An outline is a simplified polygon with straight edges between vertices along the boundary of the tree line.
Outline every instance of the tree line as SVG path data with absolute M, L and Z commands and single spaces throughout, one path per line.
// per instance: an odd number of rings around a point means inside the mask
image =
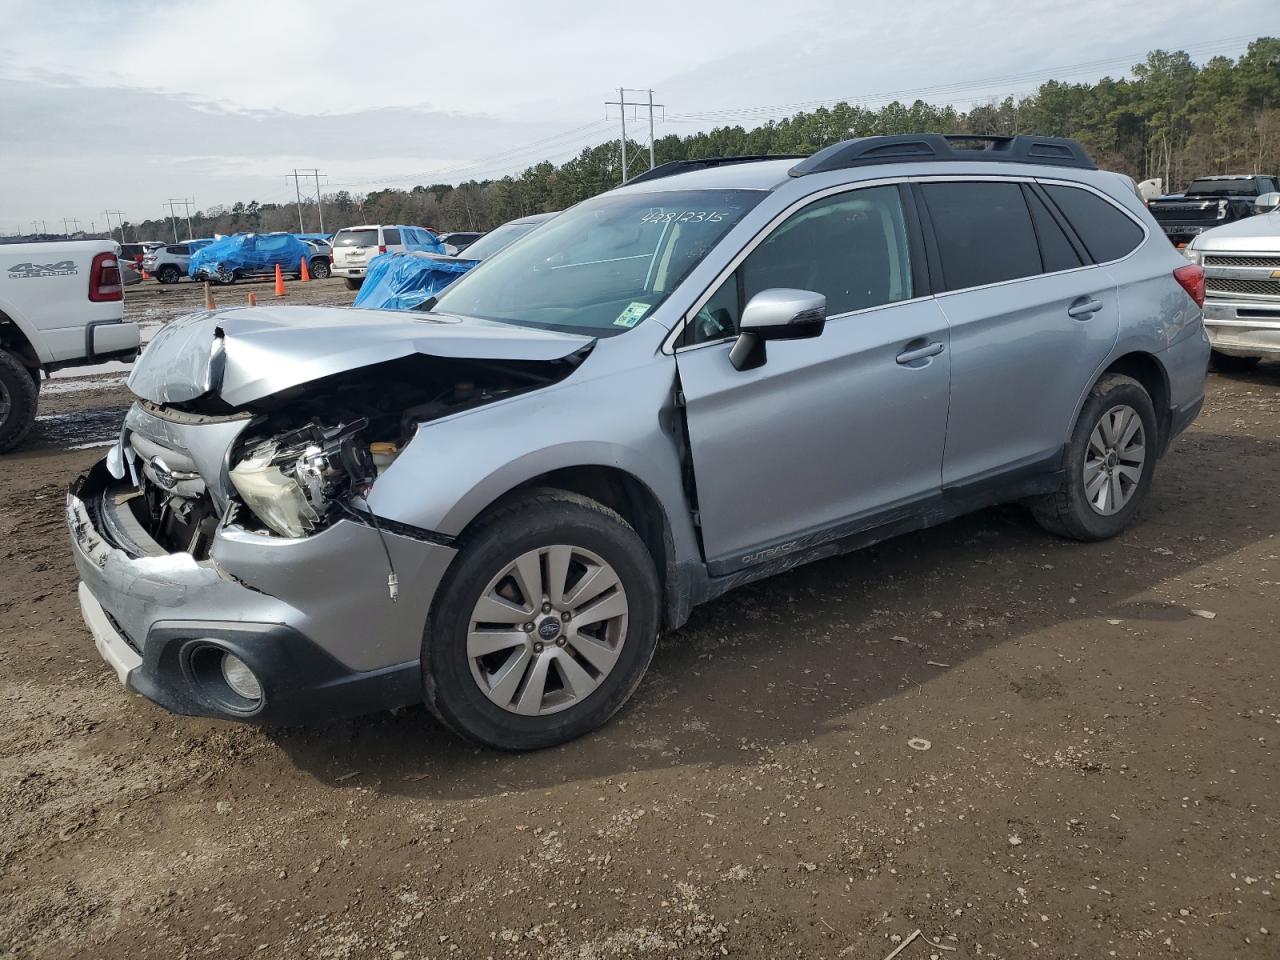
M 807 154 L 849 137 L 916 132 L 1010 135 L 1024 133 L 1077 138 L 1101 165 L 1141 180 L 1159 176 L 1169 191 L 1182 188 L 1192 177 L 1217 173 L 1280 173 L 1280 38 L 1254 40 L 1240 58 L 1216 57 L 1197 65 L 1186 52 L 1154 50 L 1123 79 L 1106 78 L 1090 83 L 1045 82 L 1030 96 L 1004 98 L 961 111 L 945 105 L 894 102 L 877 109 L 841 103 L 752 127 L 726 126 L 686 136 L 669 135 L 655 141 L 656 162 L 713 156 Z M 509 220 L 534 213 L 559 210 L 618 185 L 621 180 L 619 142 L 615 140 L 588 148 L 564 163 L 540 162 L 513 176 L 455 184 L 440 183 L 357 194 L 344 190 L 323 197 L 324 222 L 329 231 L 359 223 L 409 223 L 441 230 L 487 230 Z M 250 202 L 200 211 L 190 219 L 194 236 L 293 229 L 298 221 L 298 205 Z M 128 239 L 172 239 L 169 219 L 126 223 Z M 302 214 L 308 224 L 317 224 L 315 201 L 304 201 Z M 645 153 L 640 143 L 629 144 L 632 153 Z

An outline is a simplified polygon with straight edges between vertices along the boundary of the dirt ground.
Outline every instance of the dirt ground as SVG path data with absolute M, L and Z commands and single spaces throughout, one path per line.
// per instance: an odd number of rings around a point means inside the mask
M 739 957 L 884 959 L 919 929 L 897 958 L 1280 957 L 1280 630 L 1280 364 L 1243 376 L 1211 376 L 1205 412 L 1163 460 L 1142 518 L 1125 537 L 1089 546 L 1049 538 L 1018 507 L 999 508 L 744 588 L 696 612 L 688 627 L 665 638 L 637 696 L 604 730 L 565 747 L 529 755 L 503 755 L 458 744 L 420 708 L 311 729 L 268 730 L 173 716 L 124 690 L 99 658 L 80 620 L 61 507 L 67 481 L 101 454 L 128 403 L 119 372 L 105 371 L 45 394 L 35 442 L 0 461 L 0 810 L 0 956 L 127 958 L 487 958 Z M 133 314 L 158 324 L 199 292 L 153 286 L 128 292 Z M 292 301 L 349 303 L 352 295 L 336 281 L 290 286 Z M 222 304 L 244 299 L 240 286 L 217 292 Z

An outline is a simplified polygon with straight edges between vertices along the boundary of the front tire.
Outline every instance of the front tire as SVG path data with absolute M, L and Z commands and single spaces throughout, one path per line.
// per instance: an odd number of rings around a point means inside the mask
M 632 695 L 656 650 L 660 591 L 652 559 L 637 532 L 617 513 L 590 499 L 564 491 L 541 490 L 516 498 L 493 512 L 468 533 L 435 599 L 424 633 L 422 664 L 427 705 L 450 730 L 473 742 L 500 749 L 531 750 L 564 743 L 603 725 Z
M 1212 349 L 1210 356 L 1210 366 L 1214 371 L 1222 373 L 1243 373 L 1251 371 L 1260 363 L 1261 357 L 1243 357 L 1228 355 Z
M 38 405 L 38 383 L 33 377 L 32 373 L 9 352 L 0 349 L 0 453 L 6 453 L 17 447 L 26 437 L 34 424 Z
M 311 261 L 309 268 L 309 273 L 312 278 L 318 280 L 328 279 L 330 275 L 330 269 L 329 262 L 322 258 L 317 258 Z
M 1122 374 L 1105 374 L 1092 388 L 1077 421 L 1068 447 L 1065 474 L 1058 490 L 1030 503 L 1036 520 L 1049 532 L 1076 540 L 1095 541 L 1113 537 L 1128 527 L 1147 495 L 1153 477 L 1159 445 L 1159 428 L 1151 397 L 1139 382 Z

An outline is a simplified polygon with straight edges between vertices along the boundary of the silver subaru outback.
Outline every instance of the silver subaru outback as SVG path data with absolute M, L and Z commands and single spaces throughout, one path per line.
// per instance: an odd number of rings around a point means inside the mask
M 998 502 L 1022 500 L 1049 532 L 1086 541 L 1114 536 L 1134 521 L 1170 441 L 1198 415 L 1210 348 L 1202 322 L 1203 272 L 1172 249 L 1123 176 L 1100 171 L 1073 140 L 916 135 L 852 139 L 802 159 L 742 157 L 669 163 L 558 215 L 412 313 L 276 306 L 197 313 L 167 325 L 148 346 L 128 382 L 137 399 L 110 454 L 71 486 L 66 507 L 84 617 L 101 653 L 127 687 L 176 712 L 272 724 L 425 702 L 450 730 L 481 744 L 522 750 L 560 743 L 602 725 L 636 690 L 662 630 L 680 627 L 693 607 L 742 584 Z

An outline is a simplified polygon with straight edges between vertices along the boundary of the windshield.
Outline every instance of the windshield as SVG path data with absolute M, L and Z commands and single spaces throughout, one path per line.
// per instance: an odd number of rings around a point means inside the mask
M 653 312 L 735 223 L 768 194 L 756 190 L 700 190 L 650 193 L 603 194 L 557 216 L 505 254 L 484 263 L 441 293 L 436 310 L 527 326 L 611 336 L 633 328 Z
M 359 246 L 379 246 L 378 232 L 376 228 L 365 230 L 347 230 L 341 231 L 334 237 L 334 246 L 348 246 L 352 247 Z
M 1193 181 L 1186 191 L 1186 196 L 1253 196 L 1257 194 L 1256 182 L 1251 178 L 1239 178 L 1237 179 L 1211 180 L 1206 179 Z
M 460 255 L 459 259 L 481 260 L 491 256 L 534 229 L 543 221 L 529 223 L 513 222 L 502 225 L 465 247 L 465 256 Z M 447 242 L 457 244 L 452 235 Z

